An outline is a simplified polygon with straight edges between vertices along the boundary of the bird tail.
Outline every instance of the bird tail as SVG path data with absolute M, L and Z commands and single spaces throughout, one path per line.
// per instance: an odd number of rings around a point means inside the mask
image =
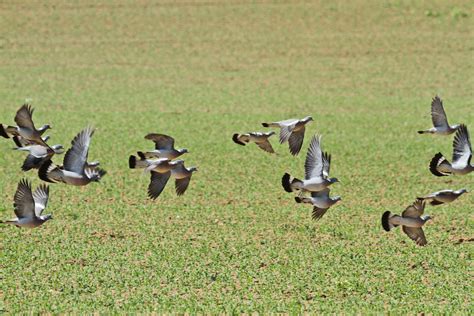
M 136 157 L 134 155 L 130 155 L 129 160 L 129 167 L 130 169 L 134 169 L 136 166 Z
M 96 168 L 86 168 L 85 171 L 86 176 L 93 182 L 99 182 L 103 176 L 105 176 L 107 172 L 104 170 L 100 168 L 94 167 Z
M 51 173 L 55 171 L 60 171 L 58 167 L 56 165 L 55 166 L 51 160 L 46 160 L 41 166 L 38 171 L 38 175 L 41 180 L 48 182 L 53 183 L 57 182 L 57 180 L 50 177 Z
M 303 198 L 298 196 L 296 197 L 295 198 L 296 203 L 302 203 L 303 202 Z
M 421 130 L 417 132 L 419 133 L 417 134 L 422 134 L 429 133 L 429 132 L 425 130 Z
M 450 169 L 451 165 L 447 159 L 439 152 L 432 159 L 430 163 L 429 168 L 432 174 L 439 177 L 443 176 L 447 176 L 451 174 L 449 171 L 442 171 L 438 168 L 441 166 L 444 166 Z
M 262 126 L 265 127 L 281 127 L 277 124 L 273 123 L 262 123 Z
M 389 231 L 393 228 L 399 226 L 397 225 L 392 223 L 391 220 L 392 218 L 397 217 L 400 215 L 391 214 L 391 212 L 390 211 L 386 211 L 382 216 L 381 220 L 382 226 L 383 227 L 385 231 Z
M 290 193 L 296 190 L 299 190 L 303 182 L 300 180 L 291 176 L 290 174 L 286 173 L 285 173 L 282 178 L 282 185 L 285 191 Z
M 0 125 L 0 136 L 4 137 L 5 138 L 10 138 L 5 129 L 3 125 L 1 123 Z
M 232 138 L 234 142 L 240 145 L 245 146 L 246 144 L 240 141 L 239 138 L 239 134 L 234 134 Z

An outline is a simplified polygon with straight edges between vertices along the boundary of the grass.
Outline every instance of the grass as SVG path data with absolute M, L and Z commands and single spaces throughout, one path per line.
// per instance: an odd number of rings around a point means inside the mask
M 0 122 L 12 124 L 15 111 L 28 99 L 34 106 L 37 125 L 52 123 L 51 142 L 68 145 L 73 136 L 88 124 L 97 126 L 90 152 L 91 160 L 99 159 L 108 173 L 101 183 L 81 188 L 52 184 L 48 210 L 55 218 L 35 231 L 2 226 L 2 312 L 8 314 L 29 313 L 154 312 L 227 313 L 273 312 L 296 313 L 449 313 L 472 314 L 472 212 L 474 201 L 469 193 L 450 205 L 426 209 L 435 218 L 425 226 L 429 246 L 420 248 L 398 230 L 386 234 L 380 226 L 380 216 L 387 208 L 398 214 L 419 195 L 446 188 L 472 188 L 472 176 L 436 178 L 427 171 L 430 159 L 438 150 L 451 157 L 452 137 L 434 137 L 416 134 L 416 130 L 430 127 L 429 104 L 434 94 L 441 94 L 451 123 L 465 122 L 474 134 L 472 5 L 467 1 L 356 1 L 326 2 L 207 2 L 201 1 L 148 3 L 131 1 L 109 2 L 7 2 L 1 4 L 0 71 Z M 184 197 L 176 197 L 170 185 L 155 203 L 146 198 L 147 177 L 127 168 L 127 156 L 152 145 L 142 138 L 148 131 L 174 135 L 178 146 L 189 148 L 185 163 L 200 167 Z M 307 145 L 313 133 L 323 134 L 323 148 L 333 154 L 332 175 L 342 180 L 331 192 L 344 198 L 319 223 L 310 220 L 310 207 L 293 203 L 293 196 L 283 191 L 279 181 L 285 171 L 301 177 Z M 308 127 L 303 152 L 295 159 L 273 139 L 277 155 L 268 155 L 253 145 L 243 148 L 230 141 L 233 133 L 262 129 L 260 122 L 307 115 L 316 119 Z M 12 217 L 12 197 L 22 176 L 40 183 L 35 172 L 21 173 L 22 154 L 10 151 L 13 142 L 0 141 L 1 219 Z

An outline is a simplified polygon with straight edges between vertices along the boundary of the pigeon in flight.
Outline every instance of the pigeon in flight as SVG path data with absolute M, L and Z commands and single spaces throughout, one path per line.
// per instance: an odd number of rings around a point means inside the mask
M 14 149 L 20 151 L 25 151 L 29 152 L 29 153 L 24 162 L 21 169 L 26 172 L 32 169 L 39 169 L 44 162 L 51 159 L 54 154 L 62 154 L 64 150 L 63 146 L 59 144 L 51 146 L 46 145 L 46 146 L 34 144 L 15 148 Z
M 402 225 L 402 229 L 405 234 L 411 239 L 415 241 L 417 245 L 422 246 L 426 245 L 427 241 L 423 231 L 422 227 L 431 217 L 427 215 L 422 216 L 425 206 L 425 202 L 418 198 L 413 204 L 407 207 L 404 211 L 401 216 L 393 214 L 389 211 L 384 212 L 382 216 L 381 222 L 383 227 L 385 231 L 389 231 L 393 228 Z
M 290 152 L 293 156 L 297 156 L 301 149 L 303 143 L 305 131 L 305 125 L 309 122 L 314 120 L 310 115 L 300 120 L 296 119 L 291 119 L 282 121 L 267 123 L 261 123 L 265 127 L 275 127 L 280 128 L 280 138 L 279 140 L 281 144 L 285 143 L 288 140 Z
M 50 160 L 43 163 L 38 172 L 40 179 L 53 183 L 61 182 L 67 184 L 78 186 L 83 186 L 88 184 L 91 182 L 99 182 L 102 177 L 106 174 L 106 171 L 97 167 L 99 163 L 98 162 L 90 163 L 87 162 L 90 143 L 94 130 L 92 127 L 87 127 L 76 135 L 71 143 L 72 147 L 66 152 L 63 162 L 63 166 L 57 166 Z
M 305 164 L 305 180 L 300 180 L 291 176 L 291 175 L 286 172 L 282 178 L 282 185 L 286 192 L 292 192 L 300 189 L 303 192 L 317 192 L 325 189 L 334 183 L 339 182 L 337 178 L 329 178 L 329 173 L 331 160 L 331 156 L 326 153 L 323 155 L 320 144 L 321 140 L 321 136 L 315 135 L 312 139 L 307 154 Z
M 321 219 L 328 209 L 342 199 L 339 195 L 332 198 L 329 196 L 330 190 L 329 188 L 324 189 L 324 190 L 316 192 L 311 192 L 311 197 L 295 197 L 295 201 L 298 203 L 305 203 L 313 205 L 312 218 L 313 220 L 317 220 Z
M 22 145 L 27 145 L 31 144 L 31 139 L 27 135 L 33 135 L 33 142 L 39 141 L 40 144 L 48 140 L 40 137 L 38 139 L 37 136 L 41 136 L 45 131 L 51 128 L 51 125 L 46 124 L 36 130 L 32 121 L 32 115 L 34 111 L 29 104 L 24 104 L 17 112 L 15 117 L 15 121 L 18 126 L 5 126 L 0 123 L 0 136 L 6 138 L 10 138 L 17 137 L 14 140 L 16 144 L 20 147 L 17 141 L 20 141 Z
M 20 136 L 24 139 L 30 142 L 41 145 L 45 145 L 44 139 L 40 136 L 44 133 L 44 131 L 51 128 L 49 125 L 45 125 L 38 130 L 36 129 L 32 119 L 32 117 L 34 110 L 31 105 L 25 104 L 16 112 L 15 120 L 17 127 L 13 127 L 9 126 L 6 129 L 2 127 L 2 136 L 7 135 Z
M 175 190 L 177 195 L 180 196 L 184 194 L 188 187 L 193 173 L 194 172 L 198 171 L 197 167 L 192 167 L 186 168 L 184 165 L 184 161 L 180 160 L 177 166 L 177 167 L 171 170 L 171 174 L 175 179 Z
M 430 201 L 430 205 L 434 206 L 452 202 L 458 198 L 463 194 L 469 192 L 465 189 L 455 190 L 457 191 L 449 190 L 444 190 L 438 191 L 422 197 L 417 198 L 421 200 L 426 200 Z
M 452 164 L 439 152 L 433 158 L 430 163 L 430 170 L 433 175 L 438 176 L 447 176 L 451 174 L 458 175 L 464 175 L 474 171 L 474 167 L 471 163 L 472 155 L 472 150 L 469 133 L 465 124 L 461 124 L 456 133 L 453 143 L 453 149 Z
M 432 100 L 431 107 L 431 112 L 432 120 L 434 127 L 427 130 L 418 131 L 419 134 L 425 134 L 425 133 L 441 135 L 447 135 L 451 134 L 457 130 L 460 125 L 456 125 L 450 126 L 448 123 L 447 117 L 443 105 L 442 100 L 437 96 Z
M 147 159 L 152 158 L 167 158 L 170 160 L 176 159 L 178 157 L 189 151 L 185 148 L 181 149 L 174 149 L 174 142 L 175 142 L 173 137 L 167 135 L 161 134 L 149 133 L 151 134 L 146 135 L 144 139 L 151 140 L 155 143 L 155 150 L 150 151 L 143 153 L 138 154 L 140 155 L 144 155 Z
M 49 196 L 49 187 L 45 185 L 40 185 L 33 194 L 30 186 L 32 185 L 26 180 L 24 179 L 19 182 L 17 190 L 14 197 L 14 210 L 16 218 L 6 221 L 0 223 L 13 225 L 20 227 L 34 228 L 40 226 L 47 221 L 52 218 L 52 214 L 42 215 L 44 209 L 46 208 Z
M 170 177 L 173 176 L 175 179 L 175 190 L 177 195 L 180 196 L 184 194 L 188 187 L 192 176 L 193 172 L 198 171 L 196 167 L 185 168 L 183 160 L 178 160 L 170 163 L 174 163 L 174 167 L 168 171 L 164 173 L 153 171 L 151 172 L 151 176 L 150 183 L 148 189 L 148 194 L 151 199 L 155 200 L 161 193 L 165 187 Z
M 253 142 L 259 147 L 263 150 L 270 153 L 275 153 L 273 148 L 271 144 L 268 139 L 271 136 L 275 134 L 276 133 L 272 131 L 272 132 L 265 133 L 257 132 L 252 132 L 245 134 L 234 134 L 232 138 L 234 142 L 240 145 L 244 146 L 248 143 Z

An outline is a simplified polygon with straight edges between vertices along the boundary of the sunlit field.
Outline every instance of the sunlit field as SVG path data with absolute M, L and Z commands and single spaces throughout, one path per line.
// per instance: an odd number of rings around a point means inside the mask
M 135 312 L 220 313 L 394 313 L 472 314 L 472 257 L 474 193 L 467 194 L 450 204 L 425 208 L 434 219 L 423 226 L 429 245 L 420 248 L 399 229 L 385 233 L 379 220 L 386 209 L 399 215 L 416 197 L 443 189 L 474 189 L 473 175 L 437 178 L 427 168 L 432 157 L 439 151 L 451 160 L 453 136 L 420 135 L 415 131 L 431 127 L 430 102 L 437 93 L 443 100 L 450 124 L 465 123 L 474 138 L 474 27 L 471 1 L 314 1 L 310 2 L 190 1 L 147 2 L 143 1 L 71 1 L 8 1 L 0 3 L 0 123 L 13 125 L 16 111 L 25 101 L 33 104 L 35 125 L 52 124 L 50 144 L 63 144 L 67 149 L 74 136 L 89 124 L 96 127 L 89 153 L 90 160 L 99 160 L 107 173 L 101 182 L 82 187 L 52 184 L 47 210 L 55 218 L 37 229 L 23 229 L 1 224 L 1 313 L 131 313 Z M 128 168 L 128 156 L 154 147 L 144 136 L 150 132 L 172 135 L 178 148 L 187 148 L 186 165 L 199 167 L 183 197 L 176 196 L 172 180 L 156 202 L 147 198 L 148 175 Z M 332 154 L 331 174 L 342 182 L 332 186 L 331 194 L 343 199 L 319 221 L 311 220 L 311 206 L 297 203 L 280 185 L 284 172 L 303 178 L 307 147 L 313 134 L 322 134 L 322 148 Z M 233 132 L 268 131 L 260 123 L 309 115 L 315 120 L 307 125 L 304 147 L 298 157 L 291 156 L 286 145 L 279 145 L 277 135 L 270 138 L 277 154 L 269 155 L 253 144 L 243 147 L 231 142 Z M 14 142 L 0 137 L 0 219 L 13 218 L 13 196 L 22 177 L 31 180 L 34 188 L 42 182 L 35 171 L 21 172 L 24 154 L 12 150 Z M 52 158 L 61 165 L 63 155 Z

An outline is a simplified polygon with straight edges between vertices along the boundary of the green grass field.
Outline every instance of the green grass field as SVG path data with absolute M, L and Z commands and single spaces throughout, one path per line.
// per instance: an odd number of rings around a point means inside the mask
M 97 127 L 88 157 L 99 160 L 108 173 L 101 182 L 81 188 L 52 183 L 48 210 L 55 218 L 34 231 L 1 225 L 1 313 L 119 313 L 132 312 L 247 313 L 254 312 L 313 313 L 472 314 L 473 192 L 450 204 L 425 210 L 435 218 L 424 227 L 429 244 L 419 248 L 398 229 L 386 234 L 379 222 L 385 209 L 398 214 L 420 195 L 443 189 L 473 188 L 473 176 L 437 178 L 429 174 L 428 163 L 438 150 L 451 158 L 453 137 L 418 135 L 416 130 L 430 127 L 430 101 L 438 93 L 443 99 L 450 123 L 466 123 L 474 136 L 474 73 L 473 6 L 469 1 L 355 1 L 280 2 L 214 2 L 200 1 L 149 3 L 145 1 L 66 2 L 14 1 L 0 2 L 0 123 L 12 124 L 15 111 L 27 100 L 35 107 L 35 124 L 52 123 L 50 144 L 60 143 L 68 147 L 73 137 L 89 123 Z M 189 148 L 185 164 L 199 166 L 184 197 L 177 198 L 170 184 L 155 203 L 147 199 L 148 176 L 128 168 L 128 155 L 153 146 L 142 137 L 151 131 L 174 135 L 177 146 Z M 333 154 L 331 174 L 342 181 L 332 187 L 332 193 L 343 198 L 320 222 L 311 221 L 311 207 L 294 203 L 293 196 L 283 191 L 280 181 L 284 171 L 302 177 L 307 144 L 314 133 L 323 134 L 323 148 Z M 272 138 L 277 155 L 268 155 L 253 145 L 242 147 L 231 142 L 233 132 L 264 131 L 260 122 L 312 115 L 315 121 L 308 125 L 303 151 L 295 158 Z M 13 196 L 20 178 L 32 179 L 34 188 L 41 183 L 34 171 L 23 174 L 20 168 L 24 155 L 11 150 L 13 142 L 0 138 L 1 220 L 13 216 Z M 54 161 L 61 163 L 63 156 L 56 156 Z

